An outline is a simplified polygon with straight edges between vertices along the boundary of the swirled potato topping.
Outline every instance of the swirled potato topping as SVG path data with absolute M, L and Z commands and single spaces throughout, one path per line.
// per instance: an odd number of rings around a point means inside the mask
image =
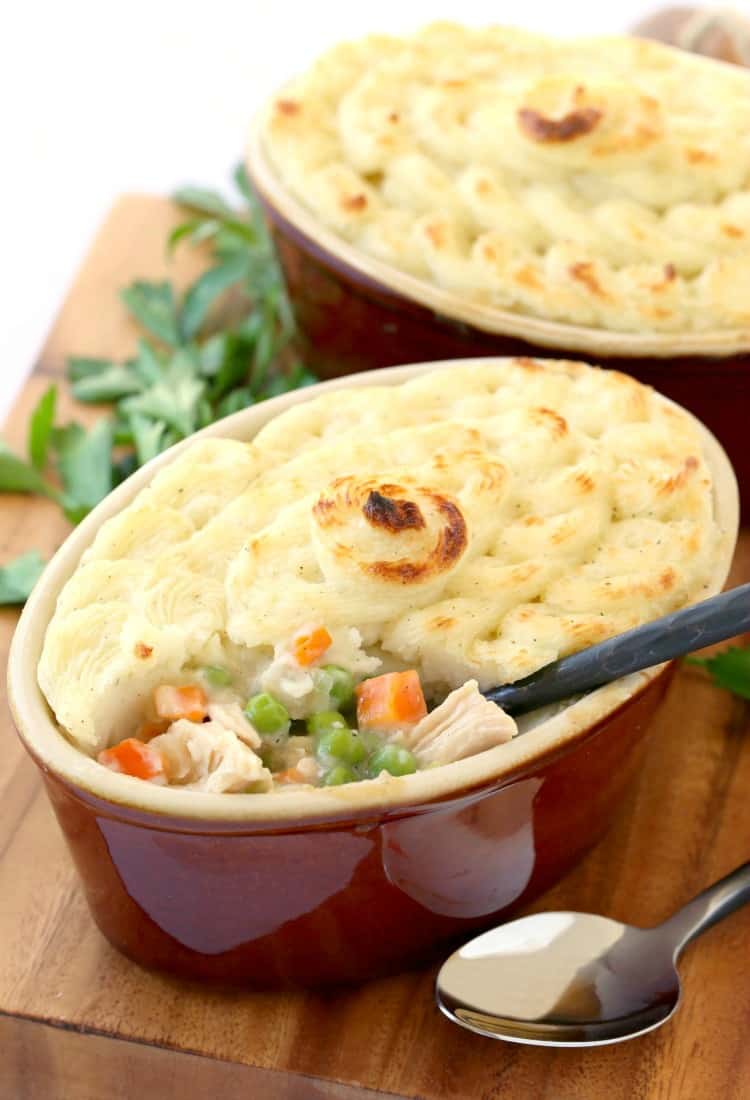
M 616 331 L 666 332 L 744 329 L 750 317 L 750 72 L 629 36 L 562 41 L 501 27 L 477 30 L 439 23 L 409 38 L 373 37 L 333 48 L 271 103 L 264 127 L 265 147 L 283 184 L 327 227 L 374 258 L 479 304 L 553 320 Z
M 430 761 L 445 757 L 446 711 L 426 718 L 419 683 L 432 704 L 472 679 L 482 688 L 515 680 L 564 655 L 703 597 L 722 536 L 713 515 L 712 483 L 695 420 L 628 376 L 573 363 L 518 358 L 441 366 L 399 385 L 344 388 L 298 404 L 267 423 L 249 444 L 215 437 L 196 441 L 162 469 L 122 512 L 105 522 L 62 591 L 44 643 L 38 679 L 60 724 L 77 744 L 92 753 L 133 732 L 145 715 L 157 721 L 147 731 L 175 774 L 196 782 L 220 764 L 229 783 L 269 778 L 253 755 L 266 732 L 291 733 L 283 770 L 289 771 L 308 751 L 294 728 L 313 714 L 346 708 L 359 681 L 359 727 L 399 728 L 398 714 L 426 723 L 402 741 Z M 447 708 L 459 716 L 481 699 L 470 693 Z M 223 736 L 209 753 L 211 731 Z M 156 711 L 146 714 L 155 691 Z

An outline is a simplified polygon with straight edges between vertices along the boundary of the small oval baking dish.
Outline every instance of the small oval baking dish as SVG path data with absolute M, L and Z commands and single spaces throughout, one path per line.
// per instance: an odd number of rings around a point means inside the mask
M 40 770 L 82 880 L 92 915 L 107 939 L 137 962 L 187 976 L 263 986 L 310 985 L 354 981 L 418 964 L 451 940 L 497 920 L 501 914 L 538 894 L 574 864 L 606 829 L 637 766 L 650 719 L 666 689 L 670 668 L 663 666 L 614 682 L 561 709 L 509 743 L 454 763 L 377 784 L 353 784 L 298 793 L 217 795 L 156 786 L 104 769 L 63 738 L 37 684 L 36 672 L 44 636 L 60 590 L 104 521 L 122 509 L 189 441 L 154 460 L 115 491 L 72 533 L 50 564 L 25 607 L 14 639 L 9 666 L 9 699 L 20 736 Z M 268 401 L 205 429 L 204 435 L 250 440 L 271 417 L 324 391 L 374 384 L 396 384 L 437 366 L 429 363 L 339 379 Z M 717 441 L 704 430 L 705 453 L 713 474 L 715 513 L 726 535 L 715 564 L 712 592 L 720 591 L 728 572 L 737 531 L 737 490 L 731 466 Z

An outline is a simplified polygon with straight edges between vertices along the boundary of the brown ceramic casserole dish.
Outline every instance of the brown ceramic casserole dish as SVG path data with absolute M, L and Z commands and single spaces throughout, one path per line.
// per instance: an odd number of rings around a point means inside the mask
M 411 361 L 491 355 L 527 355 L 577 359 L 624 371 L 690 410 L 719 438 L 733 463 L 741 489 L 744 523 L 750 519 L 750 451 L 745 443 L 750 406 L 750 332 L 689 333 L 684 335 L 621 333 L 539 319 L 461 300 L 457 295 L 371 257 L 321 224 L 281 183 L 263 148 L 261 120 L 257 122 L 251 136 L 247 161 L 249 173 L 263 205 L 275 241 L 292 302 L 307 364 L 325 378 Z
M 9 697 L 20 736 L 42 773 L 51 800 L 81 876 L 92 915 L 107 939 L 137 962 L 183 975 L 264 986 L 320 984 L 358 980 L 417 964 L 454 939 L 493 922 L 510 908 L 535 896 L 571 867 L 605 830 L 636 767 L 650 719 L 666 687 L 669 669 L 662 666 L 611 684 L 566 707 L 513 741 L 473 757 L 379 785 L 355 784 L 300 793 L 215 795 L 156 786 L 104 769 L 61 736 L 36 682 L 42 640 L 59 592 L 104 520 L 120 510 L 185 445 L 181 444 L 133 476 L 94 511 L 58 552 L 27 604 L 14 639 L 9 666 Z M 728 535 L 716 564 L 713 590 L 720 590 L 729 568 L 737 528 L 737 493 L 731 467 L 719 444 L 705 432 L 705 452 L 715 478 L 715 514 Z M 208 428 L 205 433 L 249 440 L 270 417 L 327 389 L 372 384 L 373 374 L 343 379 L 274 399 Z M 377 382 L 394 384 L 431 367 L 427 364 L 379 372 Z

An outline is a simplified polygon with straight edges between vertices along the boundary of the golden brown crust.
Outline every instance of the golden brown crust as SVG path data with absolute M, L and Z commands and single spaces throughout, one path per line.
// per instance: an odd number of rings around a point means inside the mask
M 434 548 L 429 554 L 426 560 L 415 562 L 406 560 L 363 563 L 361 567 L 363 572 L 382 579 L 404 584 L 414 583 L 442 572 L 454 565 L 465 551 L 467 544 L 467 535 L 466 524 L 459 508 L 454 502 L 428 490 L 422 490 L 433 502 L 445 524 L 440 530 Z M 403 526 L 425 526 L 424 520 L 418 524 L 408 524 Z M 403 502 L 410 508 L 417 508 L 410 502 Z M 391 528 L 394 533 L 404 528 Z
M 393 533 L 406 529 L 419 529 L 425 527 L 425 522 L 418 505 L 411 501 L 394 499 L 386 496 L 377 490 L 371 490 L 363 507 L 363 514 L 366 520 L 374 526 L 378 526 Z
M 328 490 L 317 499 L 312 508 L 312 515 L 321 532 L 332 533 L 333 543 L 330 552 L 339 564 L 351 564 L 366 576 L 388 584 L 407 585 L 423 584 L 453 568 L 466 550 L 468 539 L 466 521 L 457 503 L 443 494 L 427 487 L 345 476 L 335 479 Z M 436 468 L 444 467 L 443 456 L 437 455 Z M 365 521 L 366 527 L 359 527 L 360 518 Z
M 571 141 L 588 134 L 593 130 L 602 117 L 603 112 L 593 107 L 575 109 L 558 118 L 547 117 L 532 108 L 523 107 L 518 109 L 517 116 L 520 129 L 531 139 L 540 143 L 559 143 Z

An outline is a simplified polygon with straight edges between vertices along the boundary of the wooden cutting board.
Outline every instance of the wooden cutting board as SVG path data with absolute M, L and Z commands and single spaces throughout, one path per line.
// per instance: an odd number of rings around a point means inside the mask
M 439 1015 L 431 998 L 434 969 L 414 972 L 348 991 L 320 994 L 260 994 L 202 988 L 141 970 L 111 949 L 90 921 L 70 859 L 32 766 L 14 735 L 4 695 L 0 715 L 0 1100 L 112 1100 L 235 1097 L 281 1100 L 321 1097 L 346 1100 L 377 1095 L 465 1100 L 736 1100 L 750 1096 L 750 908 L 714 929 L 689 951 L 681 966 L 685 1000 L 675 1019 L 656 1032 L 628 1044 L 602 1049 L 558 1051 L 507 1045 L 464 1032 Z M 710 686 L 701 670 L 681 669 L 656 721 L 640 778 L 607 838 L 568 877 L 532 908 L 583 908 L 645 926 L 660 920 L 688 897 L 750 856 L 750 716 L 747 706 Z M 138 337 L 117 299 L 117 290 L 134 278 L 166 275 L 164 239 L 179 215 L 169 203 L 152 197 L 125 197 L 118 202 L 96 240 L 6 426 L 9 443 L 22 448 L 29 410 L 51 379 L 60 378 L 67 353 L 126 356 Z M 25 498 L 0 498 L 0 563 L 31 546 L 52 553 L 67 531 L 53 505 Z M 750 581 L 750 534 L 744 535 L 731 581 Z M 187 250 L 171 273 L 181 284 L 193 277 L 202 259 Z M 6 653 L 16 615 L 0 612 L 0 649 Z

